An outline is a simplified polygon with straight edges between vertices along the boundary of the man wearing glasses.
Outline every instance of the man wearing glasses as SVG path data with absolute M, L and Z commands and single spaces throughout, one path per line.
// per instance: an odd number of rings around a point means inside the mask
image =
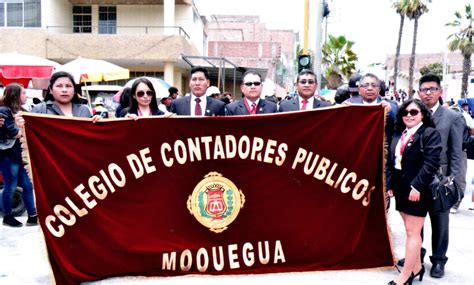
M 192 94 L 189 96 L 182 97 L 173 101 L 171 105 L 171 112 L 178 115 L 193 116 L 225 116 L 225 104 L 221 101 L 205 96 L 207 89 L 210 85 L 209 74 L 206 68 L 200 67 L 195 67 L 191 69 L 189 85 Z
M 236 101 L 226 105 L 226 116 L 241 115 L 252 115 L 270 113 L 275 113 L 277 110 L 277 105 L 274 103 L 264 99 L 260 98 L 263 88 L 262 79 L 261 75 L 256 72 L 252 71 L 248 71 L 244 73 L 242 82 L 241 86 L 241 90 L 244 96 L 241 100 Z
M 440 98 L 443 92 L 440 83 L 440 79 L 437 75 L 431 74 L 426 74 L 420 78 L 419 83 L 420 88 L 418 94 L 422 102 L 431 110 L 434 123 L 441 136 L 442 142 L 442 151 L 440 157 L 440 162 L 444 175 L 454 177 L 455 183 L 459 190 L 463 182 L 465 186 L 465 176 L 459 174 L 461 170 L 462 150 L 462 143 L 464 126 L 464 122 L 461 114 L 442 107 L 440 103 Z M 433 255 L 429 257 L 433 265 L 430 272 L 431 277 L 442 278 L 445 273 L 444 268 L 448 259 L 446 256 L 449 240 L 449 210 L 444 213 L 436 214 L 429 211 L 432 229 L 432 249 Z M 421 254 L 423 263 L 423 257 L 426 252 L 422 247 Z M 405 260 L 400 260 L 398 264 L 403 265 Z
M 302 70 L 297 77 L 297 86 L 298 96 L 290 100 L 285 101 L 281 102 L 279 108 L 278 112 L 283 112 L 305 110 L 310 110 L 319 108 L 323 107 L 332 106 L 329 102 L 322 101 L 315 97 L 315 93 L 317 86 L 316 76 L 314 72 L 310 70 Z
M 394 101 L 385 99 L 380 96 L 380 82 L 379 78 L 375 74 L 367 73 L 360 78 L 359 85 L 359 92 L 360 96 L 351 97 L 342 103 L 348 105 L 354 104 L 373 105 L 382 105 L 388 113 L 387 118 L 385 131 L 388 143 L 392 140 L 394 130 L 396 114 L 398 109 L 398 105 Z

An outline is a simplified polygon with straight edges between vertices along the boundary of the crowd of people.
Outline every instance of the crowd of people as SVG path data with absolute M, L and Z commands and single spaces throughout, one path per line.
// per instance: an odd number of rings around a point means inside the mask
M 386 112 L 386 136 L 388 154 L 386 169 L 386 181 L 387 197 L 395 197 L 396 210 L 400 212 L 406 231 L 406 245 L 405 258 L 398 261 L 398 266 L 403 267 L 397 277 L 388 284 L 411 284 L 415 278 L 422 280 L 425 272 L 424 259 L 426 252 L 422 245 L 425 216 L 430 215 L 432 234 L 431 238 L 432 250 L 430 276 L 437 278 L 444 277 L 449 239 L 449 211 L 442 213 L 433 213 L 430 208 L 430 194 L 428 188 L 434 174 L 441 168 L 444 175 L 453 179 L 458 189 L 464 193 L 466 185 L 467 158 L 463 144 L 466 136 L 474 135 L 474 124 L 468 119 L 469 107 L 463 106 L 456 111 L 444 105 L 442 99 L 443 92 L 438 75 L 426 74 L 420 80 L 416 99 L 407 99 L 402 104 L 384 97 L 384 88 L 382 82 L 376 75 L 368 73 L 363 75 L 357 74 L 350 78 L 348 88 L 340 91 L 336 96 L 336 103 L 347 105 L 382 105 Z M 204 67 L 195 67 L 191 70 L 189 83 L 190 95 L 182 96 L 174 86 L 169 89 L 169 96 L 158 100 L 153 84 L 145 78 L 137 78 L 131 87 L 123 90 L 115 116 L 136 119 L 144 117 L 174 114 L 180 116 L 218 116 L 255 115 L 281 112 L 302 111 L 328 107 L 334 105 L 316 94 L 318 84 L 315 73 L 310 70 L 302 70 L 295 80 L 296 95 L 280 102 L 271 98 L 262 98 L 263 83 L 261 74 L 250 70 L 243 74 L 240 87 L 243 97 L 235 102 L 230 94 L 221 94 L 218 88 L 210 87 L 209 73 Z M 17 185 L 21 185 L 28 213 L 27 225 L 38 225 L 31 183 L 21 161 L 20 139 L 24 122 L 21 116 L 21 106 L 26 100 L 23 87 L 11 83 L 6 89 L 0 113 L 1 134 L 0 139 L 2 146 L 9 140 L 13 141 L 12 147 L 0 149 L 0 165 L 4 181 L 3 207 L 4 211 L 3 224 L 13 228 L 23 225 L 11 215 L 12 194 Z M 93 111 L 81 103 L 76 91 L 73 77 L 65 72 L 56 72 L 51 78 L 47 95 L 42 102 L 33 107 L 32 112 L 54 115 L 92 118 L 93 123 L 110 116 L 99 99 Z M 460 201 L 450 211 L 457 212 Z

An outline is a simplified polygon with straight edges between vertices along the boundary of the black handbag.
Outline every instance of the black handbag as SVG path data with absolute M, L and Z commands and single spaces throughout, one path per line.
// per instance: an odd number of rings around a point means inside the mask
M 437 172 L 433 175 L 433 179 L 430 184 L 429 188 L 432 198 L 432 199 L 429 205 L 431 213 L 444 213 L 450 210 L 451 207 L 462 199 L 462 195 L 457 186 L 454 182 L 454 177 L 448 177 L 443 175 L 442 168 L 440 167 Z M 420 135 L 420 149 L 423 154 L 424 152 L 423 141 L 423 137 Z
M 467 158 L 470 159 L 474 159 L 474 136 L 471 135 L 470 137 L 469 135 L 469 139 L 465 140 L 463 144 L 463 149 L 465 150 L 467 154 Z
M 449 211 L 449 209 L 461 199 L 460 191 L 458 190 L 453 177 L 447 177 L 443 175 L 440 168 L 434 176 L 432 181 L 429 186 L 431 193 L 432 199 L 430 205 L 430 212 L 435 213 L 443 213 Z

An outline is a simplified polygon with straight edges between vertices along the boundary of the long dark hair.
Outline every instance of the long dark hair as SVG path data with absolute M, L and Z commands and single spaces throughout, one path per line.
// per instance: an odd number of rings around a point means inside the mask
M 3 100 L 3 105 L 11 109 L 12 113 L 16 113 L 22 110 L 20 99 L 20 98 L 23 88 L 22 86 L 16 83 L 9 83 L 11 84 L 7 85 L 4 91 Z
M 71 82 L 74 87 L 74 94 L 72 99 L 71 102 L 72 103 L 82 104 L 81 100 L 79 96 L 78 87 L 79 86 L 75 84 L 74 78 L 70 73 L 63 71 L 58 71 L 53 74 L 50 79 L 48 88 L 48 92 L 44 98 L 44 101 L 54 101 L 54 97 L 52 94 L 52 90 L 54 85 L 56 81 L 60 78 L 66 77 L 70 79 Z
M 142 83 L 146 84 L 151 91 L 153 91 L 153 95 L 152 99 L 150 103 L 150 107 L 151 111 L 153 114 L 158 111 L 158 106 L 156 98 L 156 93 L 152 83 L 146 78 L 144 77 L 140 77 L 135 80 L 133 84 L 131 89 L 130 106 L 129 113 L 139 114 L 138 113 L 138 102 L 135 96 L 136 96 L 136 92 L 137 86 L 141 83 Z
M 402 104 L 397 113 L 396 117 L 396 121 L 395 130 L 399 132 L 402 132 L 406 127 L 403 121 L 403 118 L 402 114 L 407 108 L 412 103 L 418 106 L 422 114 L 422 121 L 424 126 L 429 127 L 435 127 L 435 125 L 432 119 L 431 113 L 427 106 L 421 101 L 418 99 L 409 99 Z

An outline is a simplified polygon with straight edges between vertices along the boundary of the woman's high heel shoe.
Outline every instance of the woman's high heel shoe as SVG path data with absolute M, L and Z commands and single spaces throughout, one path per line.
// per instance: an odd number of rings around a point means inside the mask
M 418 273 L 413 275 L 413 272 L 412 275 L 413 278 L 411 279 L 416 279 L 414 278 L 419 277 L 419 281 L 422 281 L 424 273 L 425 273 L 425 268 L 423 264 L 422 267 Z
M 412 285 L 412 284 L 414 277 L 413 272 L 412 275 L 402 284 L 407 285 Z M 388 285 L 397 285 L 397 283 L 396 282 L 392 280 L 392 281 L 389 282 Z

